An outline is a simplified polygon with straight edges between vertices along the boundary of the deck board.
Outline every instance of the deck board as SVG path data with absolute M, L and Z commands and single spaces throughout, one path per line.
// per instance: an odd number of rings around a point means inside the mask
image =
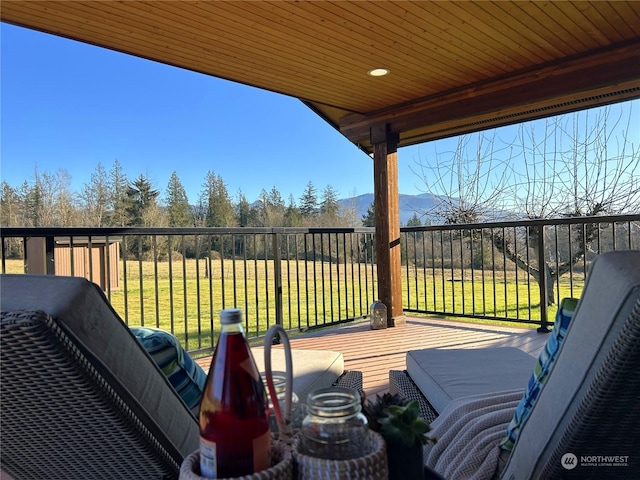
M 368 398 L 372 398 L 389 390 L 388 370 L 404 370 L 407 351 L 428 348 L 463 348 L 516 347 L 532 355 L 532 363 L 546 342 L 549 335 L 539 333 L 533 328 L 516 328 L 478 324 L 419 317 L 407 317 L 406 325 L 380 330 L 371 330 L 368 322 L 359 322 L 310 332 L 289 337 L 292 349 L 316 350 L 331 350 L 341 352 L 344 356 L 345 370 L 359 370 L 363 372 L 364 391 Z M 202 365 L 207 367 L 211 357 L 196 360 Z

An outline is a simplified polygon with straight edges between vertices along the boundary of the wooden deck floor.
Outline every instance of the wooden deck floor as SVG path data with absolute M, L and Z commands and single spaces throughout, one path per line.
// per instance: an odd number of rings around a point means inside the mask
M 388 370 L 405 370 L 406 351 L 428 348 L 453 348 L 516 347 L 536 357 L 547 341 L 548 335 L 539 333 L 533 328 L 514 328 L 475 324 L 416 317 L 407 317 L 406 325 L 382 330 L 371 330 L 368 322 L 360 322 L 306 333 L 289 338 L 292 349 L 315 350 L 331 350 L 341 352 L 344 356 L 345 370 L 359 370 L 363 372 L 364 389 L 368 398 L 374 398 L 376 394 L 381 394 L 389 390 Z M 209 358 L 198 359 L 198 363 L 208 366 Z

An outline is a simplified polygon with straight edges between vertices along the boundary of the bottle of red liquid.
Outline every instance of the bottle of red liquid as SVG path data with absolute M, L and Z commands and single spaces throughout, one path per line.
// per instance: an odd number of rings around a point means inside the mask
M 200 427 L 200 464 L 202 476 L 213 478 L 237 477 L 251 474 L 270 467 L 270 455 L 271 441 L 267 397 L 265 388 L 245 337 L 242 322 L 242 312 L 238 309 L 222 310 L 220 318 L 222 326 L 220 337 L 215 349 L 201 402 L 199 419 Z

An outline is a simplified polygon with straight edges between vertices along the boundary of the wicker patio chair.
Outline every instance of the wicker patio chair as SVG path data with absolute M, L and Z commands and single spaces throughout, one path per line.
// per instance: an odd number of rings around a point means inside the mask
M 616 251 L 599 255 L 591 265 L 585 286 L 552 369 L 517 437 L 511 451 L 503 450 L 495 468 L 494 478 L 513 480 L 528 479 L 565 479 L 640 478 L 640 320 L 640 251 Z M 422 415 L 443 430 L 462 415 L 468 415 L 468 422 L 460 424 L 454 435 L 468 433 L 471 425 L 478 426 L 495 412 L 491 407 L 507 404 L 500 398 L 512 393 L 504 391 L 459 398 L 437 413 L 420 389 L 404 372 L 394 371 L 390 377 L 392 390 L 421 401 Z M 437 461 L 444 464 L 441 473 L 448 478 L 468 478 L 477 472 L 460 472 L 463 458 L 469 458 L 482 437 L 478 435 L 461 449 L 455 438 L 449 443 L 439 441 L 440 454 Z M 506 436 L 508 423 L 517 408 L 513 405 L 507 420 L 489 424 L 502 438 Z M 485 459 L 494 446 L 487 443 L 477 449 L 479 456 Z M 486 366 L 500 376 L 502 366 L 498 361 Z M 449 469 L 457 471 L 456 475 L 447 475 Z M 457 462 L 448 462 L 449 456 L 455 457 Z M 464 450 L 469 456 L 456 455 Z M 531 372 L 535 363 L 532 358 Z
M 640 458 L 638 454 L 640 442 L 640 321 L 640 251 L 616 251 L 600 255 L 592 264 L 584 290 L 556 362 L 522 430 L 501 477 L 507 479 L 532 478 L 550 479 L 561 478 L 591 479 L 614 478 L 640 478 Z M 567 463 L 567 456 L 573 457 L 574 462 Z
M 102 291 L 94 284 L 80 278 L 24 275 L 1 275 L 0 280 L 1 338 L 0 357 L 0 418 L 2 429 L 0 452 L 2 471 L 15 479 L 177 479 L 182 459 L 198 448 L 198 422 L 167 379 L 110 306 Z

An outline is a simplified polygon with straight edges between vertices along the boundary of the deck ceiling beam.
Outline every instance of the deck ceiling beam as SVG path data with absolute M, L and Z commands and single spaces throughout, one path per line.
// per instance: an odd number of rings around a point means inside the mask
M 511 124 L 548 116 L 556 111 L 560 113 L 628 100 L 640 97 L 640 40 L 612 49 L 608 49 L 516 74 L 429 97 L 366 115 L 352 114 L 344 116 L 340 121 L 339 129 L 349 140 L 371 151 L 371 132 L 387 126 L 390 132 L 399 134 L 401 146 L 478 130 Z M 612 84 L 615 88 L 612 94 Z

